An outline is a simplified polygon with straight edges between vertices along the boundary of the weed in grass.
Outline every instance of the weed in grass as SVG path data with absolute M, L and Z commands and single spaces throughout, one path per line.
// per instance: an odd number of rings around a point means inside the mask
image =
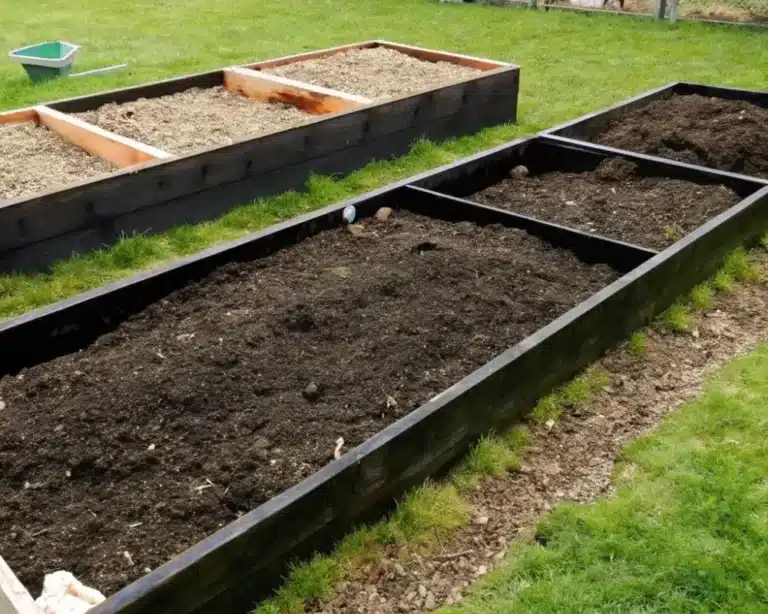
M 644 331 L 636 331 L 629 339 L 627 346 L 628 351 L 635 356 L 641 357 L 645 355 L 647 350 L 647 336 Z
M 555 420 L 567 410 L 577 405 L 585 403 L 596 391 L 608 385 L 609 379 L 607 372 L 599 366 L 591 366 L 582 374 L 555 392 L 541 399 L 532 411 L 532 416 L 535 422 L 544 423 L 550 420 Z
M 492 437 L 483 437 L 470 452 L 463 464 L 462 468 L 455 473 L 454 481 L 462 492 L 469 490 L 477 486 L 481 477 L 485 475 L 497 476 L 507 471 L 519 468 L 520 464 L 520 459 L 516 449 L 503 439 Z
M 719 270 L 712 280 L 712 287 L 718 292 L 732 292 L 734 281 L 731 275 L 724 270 Z
M 534 421 L 540 424 L 544 423 L 548 421 L 557 419 L 562 413 L 562 409 L 555 394 L 550 394 L 539 400 L 532 412 L 532 416 Z
M 517 454 L 522 454 L 530 444 L 531 438 L 527 429 L 523 427 L 516 427 L 508 432 L 503 438 L 506 445 L 511 451 Z
M 761 237 L 760 244 L 763 249 L 768 250 L 768 232 Z
M 747 251 L 742 248 L 738 248 L 727 257 L 722 269 L 726 273 L 732 278 L 737 281 L 751 282 L 759 279 L 759 269 Z
M 397 543 L 408 542 L 412 544 L 423 544 L 431 542 L 443 535 L 447 534 L 466 524 L 471 506 L 460 496 L 457 488 L 450 484 L 445 485 L 428 483 L 409 494 L 397 508 L 390 521 L 383 525 L 384 529 L 377 537 L 385 543 Z
M 697 310 L 702 310 L 711 308 L 713 299 L 713 292 L 712 288 L 709 284 L 703 283 L 705 284 L 700 284 L 693 288 L 690 294 L 690 301 L 693 308 Z
M 665 227 L 663 232 L 664 238 L 668 241 L 673 242 L 681 239 L 684 235 L 682 228 L 678 224 L 673 224 L 670 226 Z
M 683 304 L 678 302 L 669 307 L 661 316 L 661 321 L 663 326 L 675 332 L 685 332 L 689 330 L 690 326 L 690 315 L 688 309 Z

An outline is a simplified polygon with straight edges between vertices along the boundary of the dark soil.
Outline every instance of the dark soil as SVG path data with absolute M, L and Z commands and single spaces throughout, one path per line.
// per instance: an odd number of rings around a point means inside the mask
M 638 175 L 634 164 L 623 158 L 612 158 L 604 161 L 595 171 L 579 173 L 553 172 L 530 176 L 513 169 L 509 178 L 471 196 L 473 200 L 567 226 L 650 248 L 661 249 L 673 243 L 740 200 L 736 193 L 722 185 L 704 185 L 682 180 Z
M 601 144 L 727 171 L 768 178 L 768 109 L 745 102 L 724 100 L 696 95 L 676 95 L 668 99 L 653 102 L 628 114 L 612 123 L 607 130 L 593 139 Z
M 343 436 L 348 451 L 618 277 L 607 266 L 591 266 L 520 231 L 494 226 L 482 228 L 469 223 L 449 224 L 397 210 L 388 221 L 365 220 L 352 228 L 325 232 L 258 262 L 233 264 L 151 306 L 83 350 L 0 380 L 0 551 L 31 592 L 38 593 L 44 574 L 61 569 L 70 571 L 87 584 L 109 594 L 316 471 L 332 459 L 337 439 Z

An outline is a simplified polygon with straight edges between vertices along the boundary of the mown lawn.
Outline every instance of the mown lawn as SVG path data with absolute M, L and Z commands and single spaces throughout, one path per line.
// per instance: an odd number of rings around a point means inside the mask
M 22 3 L 2 0 L 3 27 L 0 38 L 8 50 L 27 44 L 59 38 L 84 45 L 76 69 L 81 70 L 127 61 L 130 70 L 110 75 L 31 86 L 19 67 L 7 62 L 0 64 L 0 107 L 7 109 L 77 94 L 364 39 L 382 38 L 516 62 L 523 66 L 519 125 L 493 128 L 480 135 L 437 146 L 420 142 L 408 157 L 376 164 L 343 180 L 320 177 L 310 182 L 307 193 L 287 195 L 244 206 L 215 222 L 181 228 L 157 237 L 129 237 L 117 246 L 97 254 L 61 262 L 50 274 L 33 276 L 0 276 L 0 318 L 16 315 L 174 257 L 195 252 L 218 241 L 225 240 L 495 144 L 534 132 L 675 79 L 764 89 L 768 65 L 768 38 L 760 31 L 692 24 L 672 25 L 627 17 L 593 16 L 470 5 L 439 4 L 428 0 L 385 0 L 363 3 L 351 0 L 282 0 L 211 2 L 200 0 L 128 0 L 68 2 L 49 0 L 35 4 L 33 11 Z

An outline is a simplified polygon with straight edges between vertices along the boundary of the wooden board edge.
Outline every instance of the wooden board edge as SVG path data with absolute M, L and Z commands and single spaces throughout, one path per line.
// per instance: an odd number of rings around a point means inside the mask
M 0 614 L 40 614 L 40 610 L 31 595 L 19 580 L 1 556 L 0 557 Z
M 45 106 L 39 106 L 35 108 L 41 124 L 71 143 L 79 147 L 92 155 L 103 159 L 121 168 L 132 166 L 154 160 L 172 158 L 172 154 L 153 147 L 110 132 L 69 115 Z
M 484 71 L 494 70 L 513 66 L 513 64 L 489 59 L 470 56 L 446 51 L 429 49 L 385 40 L 377 40 L 376 43 L 380 46 L 392 49 L 420 59 L 432 62 L 442 61 Z
M 33 122 L 38 123 L 38 114 L 34 106 L 26 108 L 8 111 L 0 113 L 0 124 L 13 123 Z
M 257 70 L 264 70 L 307 60 L 315 59 L 319 59 L 340 53 L 357 49 L 371 48 L 379 45 L 378 41 L 363 41 L 363 42 L 347 44 L 325 49 L 306 52 L 258 62 L 242 65 L 242 67 Z
M 311 114 L 327 114 L 352 110 L 374 102 L 370 99 L 328 89 L 241 67 L 224 68 L 224 86 L 227 90 L 244 96 L 251 99 L 266 102 L 278 102 L 295 106 Z

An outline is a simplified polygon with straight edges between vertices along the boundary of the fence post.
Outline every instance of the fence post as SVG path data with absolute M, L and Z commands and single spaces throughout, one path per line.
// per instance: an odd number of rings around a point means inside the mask
M 677 19 L 678 15 L 678 8 L 679 0 L 669 0 L 670 4 L 669 15 L 669 19 L 671 23 L 675 23 Z
M 657 19 L 664 19 L 666 12 L 666 6 L 667 0 L 656 0 L 655 11 L 655 15 Z

